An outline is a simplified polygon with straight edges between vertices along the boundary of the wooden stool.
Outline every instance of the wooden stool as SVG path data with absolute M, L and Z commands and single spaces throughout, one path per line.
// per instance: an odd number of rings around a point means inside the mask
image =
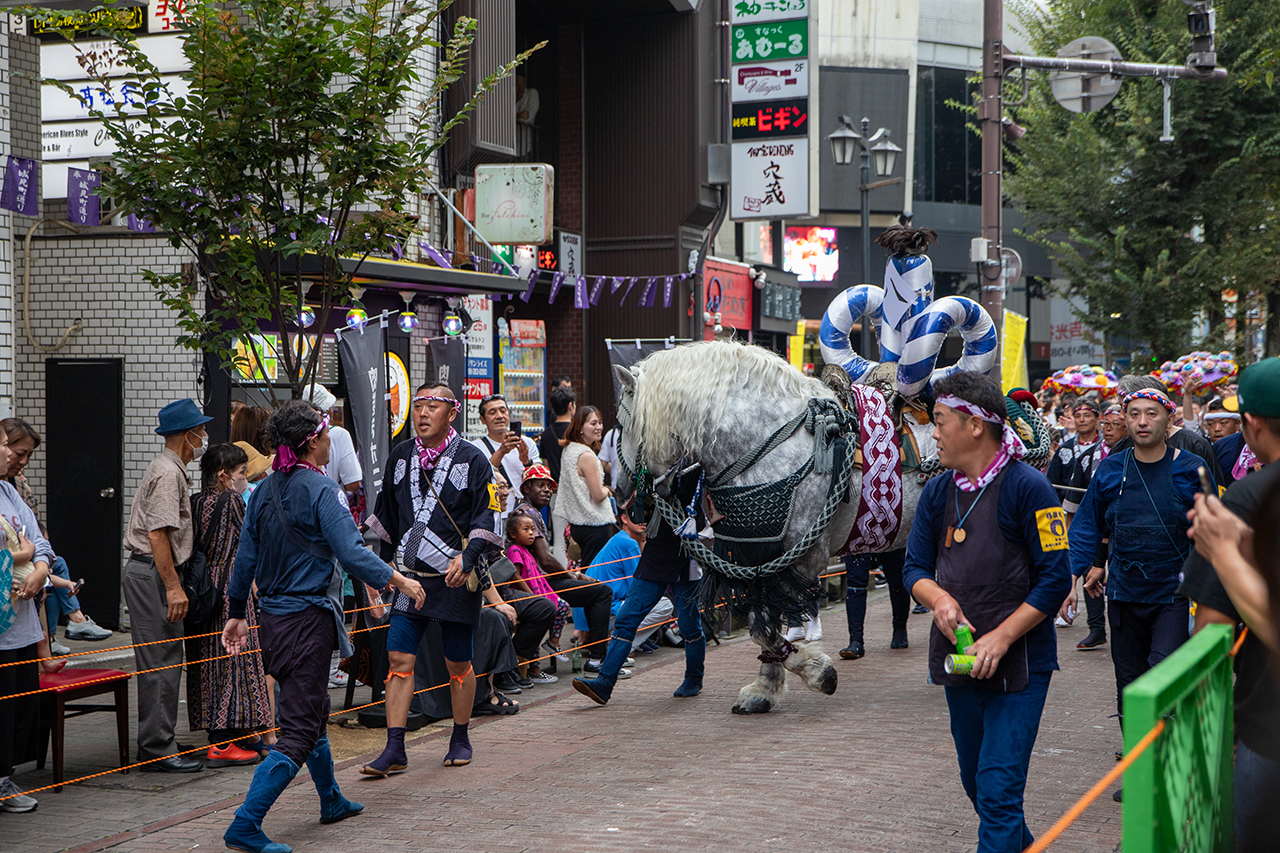
M 40 694 L 39 752 L 37 768 L 44 769 L 49 736 L 53 735 L 53 777 L 56 791 L 61 791 L 63 778 L 64 748 L 64 724 L 67 716 L 78 716 L 99 711 L 116 711 L 120 767 L 126 767 L 128 763 L 128 683 L 133 674 L 119 670 L 68 668 L 54 674 L 41 674 L 40 689 L 48 691 Z M 72 701 L 114 692 L 115 704 L 67 704 Z

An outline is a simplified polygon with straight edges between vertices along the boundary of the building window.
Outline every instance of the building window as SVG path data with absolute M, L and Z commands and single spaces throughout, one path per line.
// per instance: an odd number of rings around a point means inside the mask
M 917 201 L 980 205 L 981 185 L 981 139 L 966 126 L 972 116 L 952 104 L 972 104 L 979 85 L 968 78 L 975 72 L 956 69 L 920 66 L 918 70 L 914 194 Z

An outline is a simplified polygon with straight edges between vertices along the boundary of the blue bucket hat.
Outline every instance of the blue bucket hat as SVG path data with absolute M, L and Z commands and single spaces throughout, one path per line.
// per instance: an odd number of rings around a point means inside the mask
M 158 412 L 158 425 L 155 431 L 158 435 L 165 436 L 175 435 L 210 422 L 213 418 L 204 415 L 193 401 L 189 399 L 184 399 L 169 403 Z

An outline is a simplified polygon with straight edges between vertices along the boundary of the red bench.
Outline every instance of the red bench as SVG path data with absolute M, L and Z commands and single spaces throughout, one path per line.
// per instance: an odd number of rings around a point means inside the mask
M 61 791 L 63 776 L 65 719 L 99 711 L 116 711 L 120 767 L 126 767 L 128 763 L 129 710 L 128 685 L 133 673 L 112 669 L 67 668 L 58 673 L 40 675 L 40 688 L 45 691 L 40 696 L 39 755 L 36 768 L 44 769 L 50 733 L 53 741 L 53 779 L 56 791 Z M 114 692 L 114 704 L 68 704 L 73 701 Z

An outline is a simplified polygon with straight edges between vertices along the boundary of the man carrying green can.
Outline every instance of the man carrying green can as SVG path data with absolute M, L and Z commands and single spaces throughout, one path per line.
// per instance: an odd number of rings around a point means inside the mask
M 995 381 L 979 373 L 959 372 L 933 383 L 935 432 L 940 462 L 953 473 L 930 481 L 922 493 L 908 543 L 903 581 L 916 600 L 933 611 L 929 658 L 930 680 L 945 687 L 962 784 L 980 819 L 978 853 L 1017 853 L 1034 841 L 1024 819 L 1023 802 L 1029 759 L 1036 739 L 1052 671 L 1058 670 L 1056 640 L 1051 617 L 1070 588 L 1066 523 L 1060 500 L 1043 474 L 1021 461 L 1023 445 L 1007 422 L 1005 402 Z M 956 652 L 974 658 L 947 668 L 945 659 Z M 976 639 L 956 641 L 966 625 Z

